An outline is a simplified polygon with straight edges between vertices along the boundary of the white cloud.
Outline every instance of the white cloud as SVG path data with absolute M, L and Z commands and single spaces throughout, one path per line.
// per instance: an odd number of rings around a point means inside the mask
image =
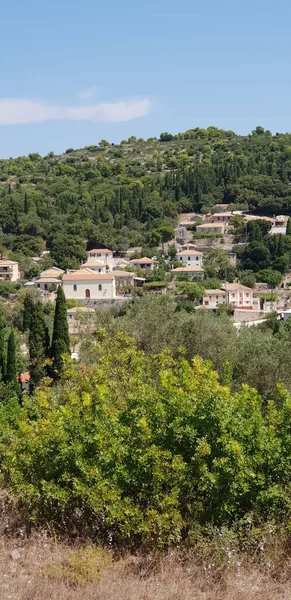
M 97 96 L 99 92 L 99 88 L 96 86 L 91 86 L 86 89 L 79 94 L 79 98 L 82 100 L 86 100 L 91 99 Z
M 78 121 L 82 120 L 98 122 L 117 122 L 126 121 L 148 115 L 151 109 L 151 103 L 149 99 L 144 99 L 132 100 L 107 103 L 103 103 L 87 106 L 81 106 L 81 105 L 65 107 L 43 103 L 39 101 L 16 99 L 0 99 L 0 125 L 24 124 L 31 123 L 38 123 L 53 120 L 74 120 Z

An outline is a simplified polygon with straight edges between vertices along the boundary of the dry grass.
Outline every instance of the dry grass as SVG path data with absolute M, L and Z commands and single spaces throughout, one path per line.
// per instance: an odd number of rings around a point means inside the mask
M 291 600 L 291 582 L 285 577 L 280 581 L 276 581 L 270 574 L 262 572 L 258 566 L 238 565 L 223 577 L 219 577 L 202 563 L 194 559 L 182 563 L 175 554 L 160 558 L 142 557 L 127 557 L 115 562 L 101 550 L 101 561 L 99 551 L 91 546 L 75 549 L 64 544 L 54 542 L 43 535 L 35 535 L 28 539 L 22 538 L 7 539 L 3 535 L 0 539 L 0 600 L 167 600 L 262 600 Z M 96 562 L 96 570 L 92 569 L 92 560 Z

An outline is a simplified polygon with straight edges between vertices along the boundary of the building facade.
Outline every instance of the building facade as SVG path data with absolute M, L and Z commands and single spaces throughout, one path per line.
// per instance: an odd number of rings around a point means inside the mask
M 151 259 L 147 257 L 144 257 L 140 259 L 133 259 L 129 261 L 130 266 L 133 267 L 144 269 L 148 269 L 153 270 L 154 268 L 154 261 Z
M 181 263 L 181 265 L 191 267 L 197 267 L 201 268 L 202 266 L 203 258 L 203 254 L 196 250 L 192 250 L 188 249 L 180 252 L 176 255 L 176 261 Z
M 0 280 L 12 283 L 20 279 L 19 268 L 18 262 L 2 259 L 4 260 L 0 260 Z
M 73 299 L 81 301 L 90 300 L 110 300 L 115 298 L 116 296 L 114 275 L 110 272 L 103 274 L 97 273 L 89 269 L 82 269 L 71 273 L 63 275 L 62 285 L 66 299 Z
M 113 253 L 111 250 L 107 249 L 93 249 L 88 251 L 88 261 L 95 260 L 99 261 L 97 262 L 102 262 L 105 266 L 107 271 L 112 271 L 114 264 Z

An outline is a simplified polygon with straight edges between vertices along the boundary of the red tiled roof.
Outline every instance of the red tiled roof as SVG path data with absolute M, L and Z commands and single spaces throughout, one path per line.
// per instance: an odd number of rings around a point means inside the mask
M 27 372 L 21 373 L 19 376 L 19 381 L 22 383 L 28 383 L 30 380 L 30 374 L 28 370 Z

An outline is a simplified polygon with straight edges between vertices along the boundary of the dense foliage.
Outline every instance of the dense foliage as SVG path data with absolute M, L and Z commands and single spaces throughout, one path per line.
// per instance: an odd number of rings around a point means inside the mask
M 290 431 L 291 397 L 283 387 L 278 390 L 277 401 L 263 403 L 256 391 L 244 386 L 236 393 L 218 383 L 216 374 L 208 363 L 197 357 L 190 363 L 182 356 L 172 359 L 166 351 L 152 357 L 137 349 L 133 341 L 120 333 L 112 340 L 100 331 L 95 348 L 95 364 L 89 367 L 68 366 L 58 387 L 41 389 L 21 408 L 12 404 L 1 405 L 1 459 L 2 483 L 21 496 L 33 519 L 43 523 L 52 522 L 54 526 L 72 535 L 90 535 L 106 542 L 135 545 L 141 543 L 154 547 L 194 538 L 198 528 L 207 524 L 228 525 L 249 515 L 256 520 L 271 518 L 287 525 L 291 497 L 289 486 L 291 464 Z
M 259 127 L 248 136 L 237 136 L 232 132 L 210 127 L 206 130 L 197 128 L 178 135 L 162 134 L 159 140 L 137 140 L 133 137 L 117 146 L 103 140 L 97 145 L 74 151 L 70 148 L 63 156 L 55 156 L 52 152 L 43 158 L 35 153 L 25 157 L 0 161 L 0 226 L 2 230 L 0 237 L 1 249 L 10 250 L 15 258 L 20 258 L 29 277 L 31 269 L 36 270 L 25 258 L 39 254 L 45 246 L 51 250 L 53 261 L 61 267 L 77 267 L 86 256 L 86 244 L 102 244 L 117 250 L 125 250 L 130 246 L 156 246 L 167 239 L 179 213 L 189 211 L 207 212 L 218 202 L 225 202 L 248 209 L 258 214 L 272 215 L 276 213 L 291 214 L 291 193 L 289 183 L 291 176 L 291 134 L 272 134 Z

